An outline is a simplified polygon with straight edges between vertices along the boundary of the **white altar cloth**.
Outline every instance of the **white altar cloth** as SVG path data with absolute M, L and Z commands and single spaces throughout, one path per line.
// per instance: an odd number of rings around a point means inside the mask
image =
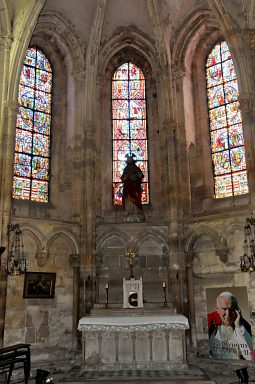
M 183 329 L 181 330 L 189 329 L 189 325 L 188 320 L 185 316 L 181 315 L 152 315 L 148 316 L 142 315 L 135 315 L 108 317 L 109 316 L 97 317 L 92 317 L 88 316 L 83 318 L 79 320 L 78 330 L 83 331 L 111 331 L 109 330 L 120 332 L 149 331 L 157 330 L 176 329 Z

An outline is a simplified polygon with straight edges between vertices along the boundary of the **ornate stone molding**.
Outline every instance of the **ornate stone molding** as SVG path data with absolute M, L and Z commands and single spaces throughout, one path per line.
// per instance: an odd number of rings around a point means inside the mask
M 247 95 L 248 94 L 244 95 L 240 95 L 239 98 L 240 103 L 242 112 L 244 113 L 248 113 L 253 112 L 254 104 L 254 97 L 251 95 Z
M 99 268 L 102 266 L 103 262 L 103 255 L 101 251 L 97 253 L 96 256 L 96 267 Z
M 189 329 L 189 324 L 188 320 L 185 316 L 181 315 L 164 315 L 136 316 L 134 312 L 134 314 L 133 316 L 99 317 L 85 317 L 79 320 L 78 330 L 83 331 L 103 331 L 122 332 L 151 331 L 172 329 L 177 330 L 182 330 Z
M 81 262 L 80 254 L 73 254 L 69 255 L 69 261 L 70 267 L 75 268 L 79 268 L 80 266 L 80 260 Z
M 73 73 L 73 77 L 76 82 L 81 82 L 85 81 L 86 71 L 84 67 L 83 69 L 74 71 Z
M 171 66 L 172 76 L 173 80 L 182 80 L 186 73 L 185 67 L 181 65 L 178 65 L 174 64 L 172 65 Z
M 38 250 L 35 255 L 35 258 L 39 267 L 43 267 L 46 263 L 47 259 L 48 261 L 49 256 L 49 252 L 48 250 L 44 248 L 45 249 Z
M 9 36 L 0 36 L 0 51 L 9 50 L 10 50 L 13 39 L 11 35 L 7 35 Z
M 253 50 L 255 47 L 255 30 L 253 29 L 247 29 L 244 31 L 245 39 L 250 45 Z

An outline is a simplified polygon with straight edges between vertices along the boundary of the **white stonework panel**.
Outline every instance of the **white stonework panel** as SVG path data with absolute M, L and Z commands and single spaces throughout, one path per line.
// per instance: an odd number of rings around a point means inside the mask
M 131 334 L 129 333 L 120 333 L 119 336 L 119 348 L 118 352 L 119 360 L 120 363 L 128 363 L 132 362 L 133 358 L 132 341 Z
M 104 364 L 115 363 L 116 359 L 116 345 L 115 334 L 112 332 L 102 332 L 102 337 L 101 356 L 101 360 L 102 364 Z
M 149 344 L 148 333 L 144 332 L 136 332 L 135 346 L 136 350 L 136 361 L 139 362 L 148 362 L 150 357 L 150 353 L 149 355 L 150 349 Z
M 88 332 L 90 333 L 86 333 L 86 334 L 83 346 L 84 346 L 84 351 L 85 363 L 89 365 L 93 365 L 97 364 L 99 359 L 99 355 L 98 353 L 99 349 L 98 334 L 95 332 Z
M 176 363 L 177 361 L 180 365 L 181 364 L 184 362 L 184 356 L 183 351 L 184 353 L 183 347 L 184 347 L 182 342 L 181 341 L 181 340 L 183 336 L 182 332 L 178 331 L 173 332 L 172 330 L 169 334 L 169 355 L 170 363 L 174 362 Z
M 165 333 L 161 331 L 155 331 L 154 333 L 153 331 L 152 348 L 153 361 L 158 362 L 162 362 L 167 360 L 167 347 L 166 342 Z

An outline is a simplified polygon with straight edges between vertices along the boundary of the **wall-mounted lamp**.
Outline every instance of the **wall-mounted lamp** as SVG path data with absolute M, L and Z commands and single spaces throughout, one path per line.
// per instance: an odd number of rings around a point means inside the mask
M 24 249 L 23 242 L 22 233 L 20 229 L 19 224 L 10 224 L 8 227 L 8 231 L 9 239 L 9 253 L 8 253 L 6 269 L 7 273 L 11 275 L 12 276 L 17 276 L 21 274 L 26 272 L 27 268 L 27 261 L 24 256 Z M 11 236 L 12 232 L 14 234 Z
M 242 272 L 253 272 L 255 269 L 255 241 L 254 243 L 255 237 L 255 219 L 253 218 L 247 218 L 244 230 L 244 251 L 243 255 L 240 256 L 240 268 Z

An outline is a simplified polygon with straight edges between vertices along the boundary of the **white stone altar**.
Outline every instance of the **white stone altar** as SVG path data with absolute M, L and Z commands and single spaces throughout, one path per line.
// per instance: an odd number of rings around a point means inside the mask
M 109 314 L 102 316 L 91 316 L 83 317 L 79 322 L 78 328 L 82 333 L 82 361 L 84 369 L 112 369 L 116 370 L 127 369 L 166 369 L 179 368 L 187 366 L 186 353 L 186 341 L 185 332 L 189 327 L 188 319 L 184 316 L 180 315 L 163 313 L 153 314 L 146 313 L 142 314 L 131 314 L 132 309 L 128 314 L 109 316 Z

